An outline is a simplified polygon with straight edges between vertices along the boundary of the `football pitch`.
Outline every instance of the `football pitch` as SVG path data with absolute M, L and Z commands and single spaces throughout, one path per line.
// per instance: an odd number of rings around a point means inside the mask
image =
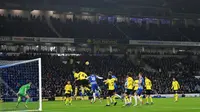
M 105 104 L 106 104 L 106 100 L 103 100 L 103 102 L 101 104 L 98 100 L 96 103 L 92 104 L 91 105 L 89 101 L 73 101 L 73 104 L 70 106 L 65 106 L 63 101 L 55 101 L 43 102 L 43 112 L 200 112 L 200 98 L 199 97 L 195 98 L 180 98 L 178 102 L 173 102 L 173 100 L 172 98 L 168 98 L 154 99 L 154 103 L 153 105 L 149 105 L 135 106 L 137 107 L 132 106 L 126 107 L 122 107 L 123 103 L 121 100 L 117 100 L 118 102 L 119 103 L 115 106 L 106 107 Z M 10 110 L 8 111 L 18 111 L 23 112 L 19 110 L 25 109 L 24 105 L 23 104 L 22 102 L 18 109 L 15 108 L 15 104 L 17 103 L 0 103 L 0 107 L 5 109 L 6 108 Z M 39 103 L 35 103 L 31 102 L 27 105 L 29 106 L 29 110 L 31 110 L 37 107 Z

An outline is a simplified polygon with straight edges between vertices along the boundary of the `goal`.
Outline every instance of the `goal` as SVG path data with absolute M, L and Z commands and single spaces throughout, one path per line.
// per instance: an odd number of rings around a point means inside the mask
M 39 59 L 25 60 L 19 60 L 15 61 L 5 60 L 0 60 L 0 111 L 42 111 L 42 85 L 41 66 L 41 58 L 37 58 Z M 17 94 L 19 90 L 20 87 L 30 82 L 31 82 L 32 84 L 30 88 L 27 92 L 27 93 L 30 97 L 30 101 L 27 104 L 28 108 L 26 107 L 25 106 L 25 98 L 22 98 L 22 102 L 20 103 L 18 107 L 16 107 L 17 101 Z

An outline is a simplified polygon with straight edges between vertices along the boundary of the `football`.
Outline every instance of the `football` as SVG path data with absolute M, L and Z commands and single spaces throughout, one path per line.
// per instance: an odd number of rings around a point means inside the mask
M 85 65 L 89 65 L 89 61 L 87 61 L 86 60 Z

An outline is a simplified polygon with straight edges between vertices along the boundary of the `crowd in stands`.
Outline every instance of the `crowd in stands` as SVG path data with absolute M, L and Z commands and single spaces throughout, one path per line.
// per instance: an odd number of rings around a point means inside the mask
M 194 77 L 200 69 L 199 63 L 194 61 L 189 58 L 181 58 L 181 59 L 173 57 L 158 58 L 156 57 L 145 57 L 140 59 L 153 69 L 151 70 L 146 70 L 139 65 L 135 65 L 133 61 L 128 56 L 120 57 L 112 55 L 108 56 L 94 56 L 84 55 L 76 57 L 73 56 L 63 57 L 54 56 L 37 54 L 38 55 L 24 54 L 20 54 L 20 56 L 4 56 L 0 59 L 13 60 L 18 60 L 31 59 L 39 57 L 43 58 L 42 59 L 42 86 L 43 97 L 51 98 L 55 96 L 62 96 L 64 91 L 63 87 L 66 83 L 67 80 L 74 81 L 72 70 L 73 71 L 75 67 L 81 70 L 86 70 L 83 68 L 87 67 L 89 71 L 86 73 L 93 73 L 97 74 L 105 79 L 107 78 L 108 71 L 113 71 L 114 75 L 118 76 L 118 83 L 117 81 L 118 89 L 118 94 L 122 93 L 124 90 L 124 84 L 126 77 L 127 72 L 133 72 L 133 78 L 136 79 L 139 72 L 142 72 L 152 80 L 153 86 L 153 90 L 155 94 L 172 93 L 171 86 L 172 78 L 175 77 L 179 81 L 181 86 L 180 93 L 193 93 L 200 92 L 200 80 Z M 99 84 L 103 91 L 102 95 L 106 94 L 104 90 L 106 89 L 102 81 L 99 81 Z M 90 63 L 88 67 L 83 63 L 88 60 Z
M 79 19 L 75 17 L 72 19 L 61 20 L 57 18 L 51 17 L 50 18 L 52 25 L 55 29 L 62 37 L 73 38 L 90 38 L 119 39 L 123 39 L 146 40 L 155 40 L 178 41 L 198 41 L 198 39 L 200 28 L 197 26 L 193 26 L 185 27 L 184 23 L 174 22 L 172 26 L 172 22 L 166 23 L 160 23 L 159 25 L 155 23 L 150 23 L 147 27 L 146 20 L 142 20 L 142 22 L 138 22 L 138 20 L 131 19 L 130 22 L 117 22 L 116 18 L 110 19 L 112 20 L 106 19 L 94 21 Z M 23 36 L 32 37 L 30 36 L 37 37 L 58 37 L 58 34 L 49 26 L 47 21 L 44 16 L 40 17 L 40 16 L 37 17 L 32 15 L 28 18 L 17 16 L 12 16 L 10 15 L 6 16 L 0 15 L 0 36 Z
M 171 92 L 169 86 L 170 88 L 171 83 L 170 83 L 172 78 L 174 77 L 180 82 L 181 86 L 181 91 L 184 92 L 182 93 L 199 92 L 200 89 L 199 86 L 200 85 L 199 80 L 194 77 L 195 76 L 199 74 L 200 67 L 200 63 L 195 59 L 193 59 L 190 57 L 186 57 L 182 58 L 178 57 L 146 57 L 142 59 L 144 60 L 143 61 L 154 69 L 155 69 L 156 76 L 151 78 L 155 81 L 156 87 L 153 89 L 155 89 L 160 93 L 167 93 Z M 157 86 L 160 85 L 162 86 Z

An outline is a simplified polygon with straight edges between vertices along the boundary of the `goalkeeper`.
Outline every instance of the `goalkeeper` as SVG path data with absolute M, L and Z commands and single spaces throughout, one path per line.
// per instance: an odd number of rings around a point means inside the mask
M 22 86 L 21 87 L 19 90 L 18 94 L 17 92 L 18 99 L 16 107 L 17 108 L 20 103 L 22 99 L 22 97 L 25 97 L 26 99 L 25 107 L 28 108 L 27 104 L 30 100 L 30 98 L 28 94 L 27 93 L 28 89 L 29 90 L 32 83 L 30 81 L 29 83 Z

